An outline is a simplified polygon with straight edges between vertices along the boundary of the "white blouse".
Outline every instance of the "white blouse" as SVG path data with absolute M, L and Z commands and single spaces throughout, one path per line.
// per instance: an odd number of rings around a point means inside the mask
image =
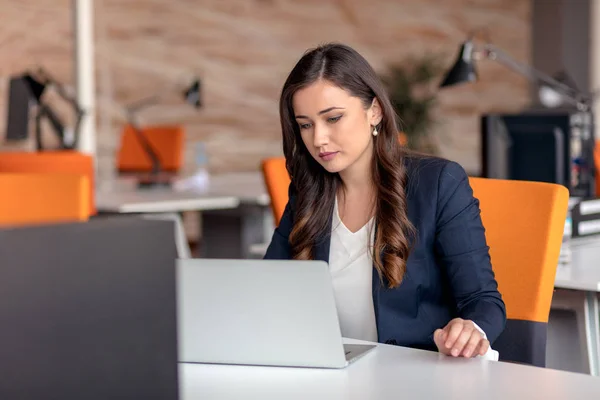
M 339 215 L 338 203 L 336 198 L 333 212 L 329 264 L 341 333 L 343 337 L 374 342 L 378 340 L 372 293 L 372 278 L 373 268 L 372 249 L 368 249 L 374 244 L 374 217 L 355 233 L 351 232 L 343 223 Z M 498 352 L 491 349 L 490 347 L 484 358 L 498 361 Z M 485 333 L 475 323 L 475 327 L 486 337 Z
M 333 213 L 329 263 L 341 332 L 343 337 L 377 342 L 377 333 L 372 294 L 372 283 L 373 263 L 369 248 L 374 239 L 373 218 L 365 225 L 356 232 L 352 232 L 344 225 L 339 216 L 338 203 L 336 198 Z

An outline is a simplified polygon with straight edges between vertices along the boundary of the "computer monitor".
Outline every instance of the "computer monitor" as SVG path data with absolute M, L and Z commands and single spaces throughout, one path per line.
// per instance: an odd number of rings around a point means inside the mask
M 561 184 L 569 189 L 571 196 L 589 197 L 594 195 L 595 189 L 590 149 L 586 148 L 585 141 L 578 141 L 574 135 L 577 128 L 572 113 L 525 113 L 521 114 L 489 114 L 481 117 L 481 156 L 482 176 L 489 178 L 537 181 Z M 575 154 L 578 146 L 584 144 L 581 154 Z
M 23 77 L 15 77 L 10 79 L 9 90 L 6 131 L 5 135 L 6 141 L 18 141 L 27 139 L 29 132 L 29 116 L 32 103 L 32 95 L 29 86 Z
M 177 334 L 175 267 L 177 258 L 173 221 L 148 220 L 137 217 L 102 217 L 83 223 L 73 223 L 0 230 L 0 363 L 0 398 L 5 399 L 37 400 L 42 398 L 99 400 L 104 399 L 141 399 L 178 400 Z

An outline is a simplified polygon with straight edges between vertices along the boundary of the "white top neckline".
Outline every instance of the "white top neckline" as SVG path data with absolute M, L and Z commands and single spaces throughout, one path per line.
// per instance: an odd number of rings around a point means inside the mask
M 334 205 L 334 226 L 333 224 L 334 230 L 337 225 L 341 225 L 348 234 L 353 236 L 360 235 L 364 229 L 370 229 L 375 217 L 373 215 L 367 223 L 363 225 L 360 229 L 353 233 L 349 228 L 348 229 L 341 219 L 339 212 L 339 208 L 337 199 L 336 195 Z
M 336 198 L 334 208 L 329 261 L 329 265 L 340 326 L 343 337 L 376 342 L 378 340 L 372 296 L 372 262 L 371 251 L 374 235 L 373 225 L 376 218 L 373 217 L 356 232 L 350 231 L 344 224 L 339 215 L 338 203 Z

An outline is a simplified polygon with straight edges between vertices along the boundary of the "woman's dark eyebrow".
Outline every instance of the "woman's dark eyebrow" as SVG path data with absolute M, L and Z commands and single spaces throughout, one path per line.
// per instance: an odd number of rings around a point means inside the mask
M 329 107 L 329 108 L 322 110 L 318 112 L 318 115 L 321 115 L 330 111 L 334 110 L 339 109 L 343 110 L 345 108 L 341 107 Z M 296 115 L 295 118 L 297 119 L 301 118 L 308 119 L 308 117 L 303 115 Z

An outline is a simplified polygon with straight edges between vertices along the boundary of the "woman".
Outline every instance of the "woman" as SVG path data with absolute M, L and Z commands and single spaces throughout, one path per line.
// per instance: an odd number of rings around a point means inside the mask
M 367 61 L 351 48 L 338 44 L 328 44 L 307 52 L 294 67 L 284 85 L 280 101 L 280 115 L 287 168 L 291 178 L 288 204 L 265 255 L 265 259 L 318 259 L 329 263 L 342 333 L 345 337 L 432 350 L 456 357 L 497 356 L 489 347 L 503 330 L 506 318 L 504 305 L 492 270 L 478 203 L 473 196 L 466 173 L 457 163 L 437 158 L 411 155 L 399 145 L 395 114 L 384 88 Z

